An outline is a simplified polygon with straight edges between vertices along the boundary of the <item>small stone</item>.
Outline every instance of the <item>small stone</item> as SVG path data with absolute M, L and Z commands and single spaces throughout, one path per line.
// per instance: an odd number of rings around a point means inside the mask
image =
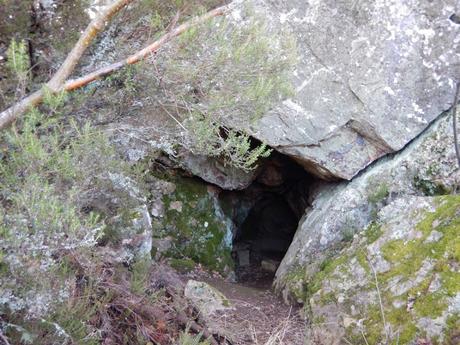
M 438 291 L 442 286 L 441 280 L 439 274 L 436 274 L 435 278 L 434 278 L 430 284 L 428 291 L 431 293 Z
M 435 230 L 433 230 L 427 238 L 426 237 L 425 243 L 438 242 L 443 236 L 444 235 L 440 232 Z
M 404 306 L 405 306 L 405 302 L 400 300 L 396 300 L 392 302 L 392 305 L 396 308 L 398 309 Z
M 343 322 L 344 327 L 347 328 L 356 323 L 356 320 L 352 318 L 348 317 L 344 317 Z
M 226 297 L 219 291 L 207 283 L 193 280 L 189 280 L 186 285 L 184 292 L 185 297 L 189 299 L 191 302 L 199 311 L 204 317 L 208 317 L 218 311 L 225 310 L 230 308 L 230 303 Z
M 341 294 L 340 294 L 337 299 L 337 302 L 340 304 L 342 304 L 345 300 L 344 296 Z
M 153 217 L 155 217 L 159 218 L 164 216 L 164 205 L 162 201 L 161 200 L 157 200 L 153 205 L 151 209 L 151 213 Z
M 280 263 L 280 262 L 273 260 L 262 260 L 261 264 L 261 268 L 266 271 L 275 273 Z
M 175 202 L 171 202 L 169 208 L 171 210 L 175 210 L 180 213 L 181 211 L 182 213 L 182 209 L 183 205 L 181 201 L 173 201 Z

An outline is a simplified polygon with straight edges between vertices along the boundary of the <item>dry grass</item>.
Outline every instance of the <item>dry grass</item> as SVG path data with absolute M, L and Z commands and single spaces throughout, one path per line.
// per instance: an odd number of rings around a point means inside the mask
M 305 324 L 296 317 L 290 314 L 287 317 L 281 320 L 279 326 L 275 328 L 266 340 L 260 343 L 257 338 L 257 333 L 254 329 L 253 335 L 255 340 L 254 344 L 258 345 L 272 345 L 301 344 L 305 344 Z

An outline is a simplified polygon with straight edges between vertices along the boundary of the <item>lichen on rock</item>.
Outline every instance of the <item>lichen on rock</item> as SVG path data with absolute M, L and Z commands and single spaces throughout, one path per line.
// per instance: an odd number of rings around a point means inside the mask
M 313 322 L 311 336 L 329 340 L 328 344 L 338 344 L 347 341 L 360 343 L 364 336 L 369 344 L 385 343 L 386 339 L 392 343 L 409 344 L 421 339 L 433 342 L 448 343 L 460 328 L 460 306 L 458 302 L 460 295 L 460 274 L 458 270 L 460 262 L 460 239 L 457 232 L 460 227 L 460 196 L 443 196 L 441 197 L 411 197 L 403 198 L 391 203 L 380 211 L 376 222 L 380 227 L 380 236 L 368 240 L 366 231 L 355 237 L 351 245 L 330 258 L 316 273 L 303 276 L 303 282 L 307 288 L 307 294 L 304 301 L 308 306 L 313 319 L 322 322 Z
M 165 250 L 163 256 L 179 259 L 188 259 L 222 273 L 229 273 L 233 267 L 233 261 L 231 257 L 231 249 L 233 232 L 231 220 L 225 216 L 217 198 L 216 189 L 210 188 L 200 181 L 193 178 L 176 177 L 170 180 L 175 186 L 173 190 L 163 195 L 162 199 L 156 201 L 155 204 L 162 203 L 164 211 L 162 215 L 154 218 L 154 242 L 162 238 L 169 238 L 171 244 L 169 248 Z

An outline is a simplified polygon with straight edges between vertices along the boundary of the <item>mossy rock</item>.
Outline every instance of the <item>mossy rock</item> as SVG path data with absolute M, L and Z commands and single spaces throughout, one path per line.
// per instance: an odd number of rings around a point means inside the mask
M 170 179 L 176 186 L 174 192 L 163 197 L 165 215 L 157 228 L 162 237 L 170 236 L 173 240 L 173 246 L 167 251 L 167 256 L 180 260 L 189 260 L 213 270 L 223 273 L 227 273 L 233 269 L 233 261 L 231 257 L 232 223 L 224 214 L 216 196 L 207 190 L 207 185 L 198 179 L 181 177 L 175 177 Z
M 329 258 L 312 274 L 310 270 L 299 268 L 288 277 L 305 285 L 307 290 L 303 297 L 312 319 L 322 319 L 321 323 L 312 325 L 313 334 L 326 339 L 340 337 L 354 344 L 364 343 L 364 337 L 369 344 L 411 344 L 425 339 L 433 344 L 455 343 L 460 330 L 460 274 L 458 268 L 460 264 L 460 196 L 450 195 L 438 197 L 421 197 L 401 198 L 381 210 L 376 221 L 347 247 Z M 287 286 L 296 286 L 292 282 Z M 298 296 L 298 291 L 291 292 Z

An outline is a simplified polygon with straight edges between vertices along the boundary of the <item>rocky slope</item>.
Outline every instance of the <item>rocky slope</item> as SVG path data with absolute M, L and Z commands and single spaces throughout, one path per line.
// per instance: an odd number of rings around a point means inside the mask
M 138 256 L 149 254 L 157 261 L 167 258 L 176 269 L 187 271 L 197 263 L 231 276 L 234 263 L 231 256 L 233 241 L 251 208 L 264 192 L 276 190 L 301 218 L 293 241 L 276 273 L 275 286 L 288 303 L 303 303 L 309 322 L 309 341 L 316 344 L 377 343 L 424 344 L 438 343 L 457 344 L 460 336 L 459 211 L 460 201 L 456 194 L 460 180 L 453 143 L 451 119 L 445 112 L 452 107 L 460 70 L 460 2 L 456 0 L 346 0 L 340 1 L 253 0 L 233 2 L 229 18 L 233 25 L 246 25 L 245 6 L 249 3 L 250 13 L 266 19 L 269 29 L 282 28 L 297 41 L 298 62 L 292 75 L 296 92 L 256 121 L 228 123 L 294 160 L 313 176 L 303 179 L 308 185 L 293 186 L 298 195 L 293 198 L 280 188 L 285 178 L 277 160 L 261 160 L 259 169 L 249 172 L 233 168 L 216 159 L 188 152 L 183 146 L 179 151 L 171 138 L 180 134 L 170 115 L 158 106 L 164 101 L 152 85 L 162 84 L 152 76 L 163 61 L 161 55 L 142 66 L 142 73 L 130 68 L 75 94 L 68 112 L 82 124 L 89 119 L 111 136 L 112 142 L 127 161 L 144 169 L 142 194 L 123 222 L 115 214 L 109 221 L 120 233 L 117 251 L 107 251 L 119 262 L 131 262 Z M 151 27 L 143 3 L 126 11 L 100 39 L 83 60 L 78 73 L 84 73 L 114 61 L 142 47 Z M 33 54 L 39 63 L 33 88 L 59 63 L 68 47 L 59 43 L 71 41 L 72 32 L 60 30 L 61 18 L 71 15 L 84 16 L 81 5 L 70 9 L 60 5 L 55 12 L 47 6 L 42 7 L 43 21 Z M 33 24 L 28 17 L 11 20 L 16 5 L 8 8 L 7 19 L 0 24 L 0 54 L 4 55 L 9 38 L 26 36 Z M 245 190 L 231 199 L 238 209 L 235 216 L 219 196 L 224 190 Z M 129 193 L 134 187 L 115 174 L 111 181 Z M 15 93 L 5 73 L 0 86 L 8 85 L 8 96 Z M 0 74 L 5 63 L 0 58 Z

